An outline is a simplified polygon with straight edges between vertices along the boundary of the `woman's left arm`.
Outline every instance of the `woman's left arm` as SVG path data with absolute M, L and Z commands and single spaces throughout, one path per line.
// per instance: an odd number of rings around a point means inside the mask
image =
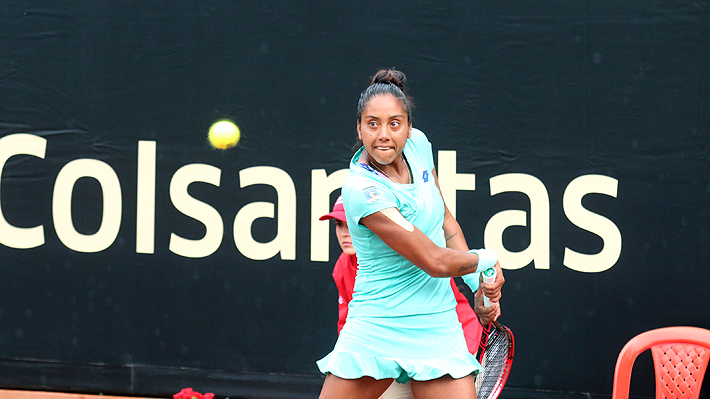
M 453 249 L 465 252 L 469 250 L 469 248 L 460 226 L 455 218 L 451 213 L 444 202 L 445 213 L 444 218 L 443 228 L 445 236 L 447 248 Z M 495 264 L 496 273 L 496 279 L 493 284 L 482 284 L 483 291 L 492 301 L 497 302 L 501 296 L 501 288 L 505 281 L 502 270 L 499 263 Z M 432 171 L 436 185 L 443 199 L 435 167 Z

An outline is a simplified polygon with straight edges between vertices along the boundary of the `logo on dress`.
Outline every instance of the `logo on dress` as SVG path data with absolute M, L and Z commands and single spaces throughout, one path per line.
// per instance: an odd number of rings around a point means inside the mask
M 422 174 L 422 178 L 425 183 L 428 182 L 429 178 L 429 175 L 428 170 L 424 170 Z
M 380 194 L 376 187 L 372 186 L 369 186 L 371 187 L 368 187 L 363 190 L 366 198 L 367 202 L 370 203 L 376 202 L 379 198 Z

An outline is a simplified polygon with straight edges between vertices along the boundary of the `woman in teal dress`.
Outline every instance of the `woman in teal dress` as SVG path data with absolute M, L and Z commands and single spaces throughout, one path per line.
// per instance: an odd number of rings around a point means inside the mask
M 423 132 L 412 128 L 411 100 L 404 92 L 405 74 L 395 70 L 382 70 L 375 75 L 370 86 L 362 93 L 358 106 L 357 126 L 358 136 L 363 144 L 350 161 L 350 172 L 343 185 L 342 193 L 348 225 L 358 259 L 359 267 L 347 319 L 333 351 L 317 363 L 321 371 L 327 374 L 320 398 L 378 398 L 394 380 L 401 382 L 411 381 L 412 391 L 416 399 L 441 398 L 475 398 L 474 375 L 480 371 L 480 365 L 467 349 L 463 333 L 455 311 L 456 301 L 450 287 L 450 277 L 461 276 L 474 292 L 478 287 L 479 273 L 495 266 L 499 276 L 494 284 L 484 286 L 484 293 L 492 299 L 497 312 L 501 286 L 504 280 L 495 253 L 486 249 L 469 250 L 460 227 L 444 204 L 434 168 L 431 145 Z

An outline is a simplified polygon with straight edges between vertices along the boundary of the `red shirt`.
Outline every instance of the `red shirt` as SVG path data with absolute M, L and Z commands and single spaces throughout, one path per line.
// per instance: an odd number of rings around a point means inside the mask
M 346 322 L 348 310 L 348 305 L 352 298 L 356 274 L 357 274 L 358 265 L 356 255 L 347 255 L 343 252 L 336 262 L 332 274 L 338 290 L 339 294 L 338 302 L 339 306 L 338 335 Z
M 356 255 L 347 255 L 343 252 L 336 262 L 332 274 L 339 293 L 339 309 L 338 332 L 339 335 L 346 321 L 348 310 L 348 304 L 352 298 L 356 274 L 358 267 Z M 462 325 L 464 334 L 469 352 L 473 354 L 477 352 L 482 332 L 482 327 L 476 315 L 465 296 L 458 290 L 453 278 L 450 281 L 457 303 L 456 310 L 459 320 Z

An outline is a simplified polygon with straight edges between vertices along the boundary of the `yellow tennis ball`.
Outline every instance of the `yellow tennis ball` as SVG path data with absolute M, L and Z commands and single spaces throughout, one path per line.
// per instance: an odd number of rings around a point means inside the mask
M 240 130 L 232 121 L 226 120 L 220 120 L 211 126 L 208 133 L 208 139 L 212 146 L 219 149 L 227 149 L 235 146 L 240 141 Z

